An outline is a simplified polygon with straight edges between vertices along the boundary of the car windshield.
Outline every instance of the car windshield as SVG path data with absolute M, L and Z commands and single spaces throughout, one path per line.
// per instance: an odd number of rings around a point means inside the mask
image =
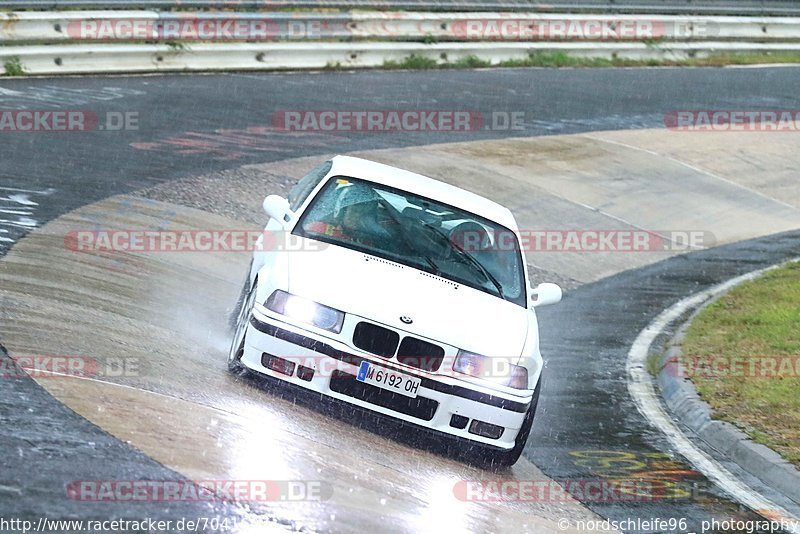
M 514 232 L 505 227 L 466 211 L 397 189 L 358 179 L 346 177 L 336 177 L 330 179 L 312 201 L 294 230 L 295 234 L 364 252 L 423 270 L 521 305 L 526 306 L 523 265 L 517 238 Z

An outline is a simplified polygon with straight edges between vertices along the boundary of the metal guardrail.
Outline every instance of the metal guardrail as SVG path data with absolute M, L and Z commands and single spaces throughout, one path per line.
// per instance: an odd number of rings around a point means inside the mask
M 341 12 L 331 13 L 308 12 L 286 13 L 164 12 L 150 11 L 63 11 L 59 12 L 26 12 L 0 13 L 0 42 L 19 44 L 25 43 L 102 42 L 219 42 L 246 41 L 250 42 L 323 40 L 434 41 L 692 41 L 800 41 L 800 17 L 727 17 L 656 15 L 617 15 L 502 13 Z
M 524 59 L 536 52 L 561 52 L 573 56 L 596 58 L 646 60 L 677 60 L 720 53 L 800 53 L 800 18 L 756 17 L 715 17 L 660 15 L 617 15 L 502 13 L 342 12 L 290 12 L 262 13 L 123 11 L 0 12 L 0 63 L 9 73 L 52 74 L 283 69 L 324 68 L 331 65 L 345 67 L 374 67 L 416 55 L 447 63 L 472 56 L 494 64 L 508 59 Z
M 700 58 L 715 53 L 800 53 L 800 44 L 768 43 L 712 43 L 683 42 L 657 47 L 638 42 L 620 43 L 487 43 L 442 43 L 427 45 L 420 43 L 331 43 L 321 46 L 317 43 L 232 43 L 198 44 L 186 49 L 175 49 L 165 45 L 83 45 L 0 47 L 0 64 L 15 55 L 29 74 L 131 73 L 140 72 L 254 70 L 277 69 L 318 69 L 334 66 L 338 68 L 380 67 L 387 61 L 401 61 L 413 54 L 426 57 L 443 64 L 472 56 L 496 64 L 501 61 L 513 59 L 523 60 L 536 52 L 561 52 L 578 57 L 607 58 L 642 60 L 679 60 L 691 57 Z M 12 48 L 22 49 L 11 53 Z
M 800 1 L 795 0 L 552 0 L 545 2 L 534 0 L 305 0 L 286 2 L 267 0 L 127 0 L 1 0 L 0 9 L 13 10 L 107 9 L 156 9 L 160 10 L 189 9 L 227 9 L 250 10 L 299 9 L 327 9 L 346 10 L 350 9 L 440 11 L 512 11 L 570 13 L 636 13 L 777 16 L 800 16 Z

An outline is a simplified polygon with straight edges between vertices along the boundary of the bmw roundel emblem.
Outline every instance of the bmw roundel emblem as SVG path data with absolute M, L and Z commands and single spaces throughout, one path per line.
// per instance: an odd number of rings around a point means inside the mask
M 406 316 L 401 316 L 400 319 L 404 324 L 411 324 L 413 321 L 410 317 Z

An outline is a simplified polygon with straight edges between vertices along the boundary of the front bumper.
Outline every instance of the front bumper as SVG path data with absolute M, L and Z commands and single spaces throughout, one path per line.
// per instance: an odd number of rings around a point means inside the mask
M 434 375 L 419 373 L 337 341 L 263 314 L 255 308 L 246 331 L 242 364 L 254 372 L 270 376 L 351 404 L 439 432 L 503 449 L 512 448 L 532 398 L 532 392 L 525 392 L 526 396 L 515 396 L 499 392 L 489 393 L 468 383 L 450 379 L 437 380 Z M 355 380 L 359 364 L 365 360 L 401 373 L 421 378 L 417 398 L 406 397 Z M 496 439 L 470 433 L 471 422 L 475 420 L 503 427 L 502 434 Z M 290 376 L 267 366 L 273 356 L 296 363 Z M 308 368 L 314 368 L 313 378 L 309 376 Z

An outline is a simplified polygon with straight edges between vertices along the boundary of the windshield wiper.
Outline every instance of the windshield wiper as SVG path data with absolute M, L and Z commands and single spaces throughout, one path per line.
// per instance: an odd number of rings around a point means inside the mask
M 378 200 L 379 204 L 383 206 L 387 213 L 396 223 L 401 237 L 408 247 L 427 263 L 435 275 L 442 276 L 442 271 L 429 255 L 422 252 L 419 248 L 415 246 L 406 233 L 401 220 L 393 213 L 394 208 L 383 199 Z
M 436 227 L 424 221 L 421 221 L 422 225 L 438 236 L 447 243 L 451 250 L 455 251 L 458 257 L 466 261 L 466 264 L 473 266 L 477 271 L 483 275 L 485 279 L 494 285 L 500 297 L 505 300 L 504 292 L 501 285 L 495 277 L 476 259 L 451 241 L 449 237 Z

